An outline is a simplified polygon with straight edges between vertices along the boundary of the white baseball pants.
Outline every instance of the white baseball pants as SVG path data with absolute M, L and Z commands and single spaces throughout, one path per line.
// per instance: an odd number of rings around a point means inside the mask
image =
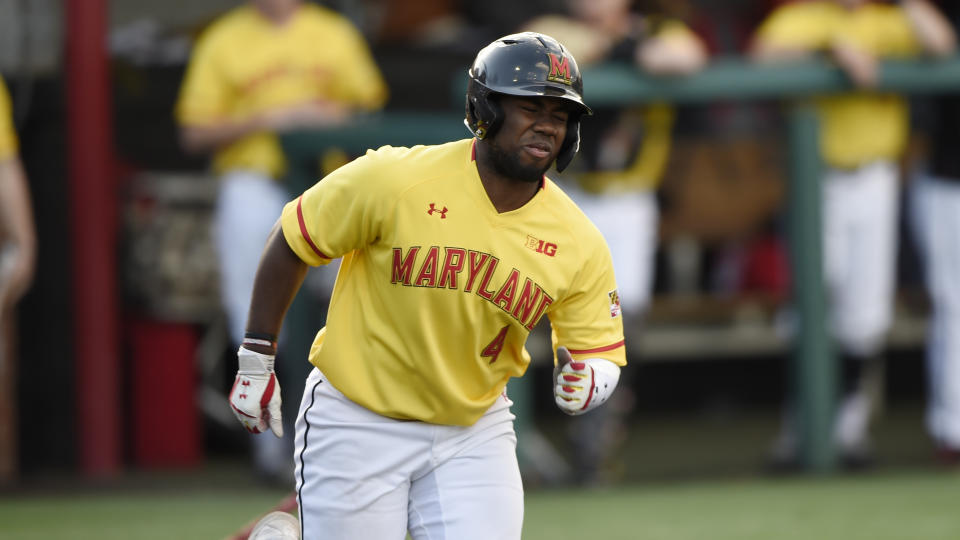
M 221 176 L 213 224 L 214 240 L 218 255 L 221 284 L 221 293 L 228 320 L 230 337 L 237 346 L 242 342 L 256 271 L 270 231 L 282 212 L 283 207 L 290 197 L 280 183 L 259 172 L 235 170 Z
M 415 421 L 401 421 L 378 415 L 349 400 L 329 383 L 318 369 L 314 369 L 308 377 L 297 421 L 295 453 L 297 489 L 303 540 L 403 540 L 408 531 L 414 540 L 475 540 L 520 539 L 523 514 L 523 489 L 516 456 L 516 439 L 509 399 L 503 395 L 474 425 L 466 427 L 429 424 Z
M 927 349 L 928 398 L 926 420 L 929 432 L 939 443 L 960 449 L 960 181 L 922 177 L 916 180 L 912 189 L 911 212 L 925 266 L 925 277 L 932 304 L 932 311 L 928 330 Z
M 828 169 L 823 186 L 823 235 L 825 280 L 830 299 L 831 329 L 845 353 L 861 356 L 868 356 L 878 351 L 892 322 L 895 288 L 898 210 L 898 171 L 894 162 L 878 161 L 853 170 Z

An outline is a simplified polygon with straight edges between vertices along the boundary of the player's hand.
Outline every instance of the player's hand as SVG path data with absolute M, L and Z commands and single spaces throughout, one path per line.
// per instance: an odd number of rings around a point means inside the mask
M 575 361 L 565 347 L 558 347 L 557 352 L 557 362 L 554 372 L 555 385 L 554 392 L 556 405 L 564 412 L 571 415 L 578 415 L 593 409 L 606 401 L 613 392 L 619 379 L 620 368 L 608 360 L 596 358 L 592 358 L 582 361 Z
M 252 433 L 262 433 L 269 427 L 277 437 L 282 437 L 283 431 L 281 413 L 281 391 L 279 383 L 274 372 L 275 357 L 241 347 L 238 351 L 238 361 L 239 367 L 229 399 L 234 414 L 245 428 Z

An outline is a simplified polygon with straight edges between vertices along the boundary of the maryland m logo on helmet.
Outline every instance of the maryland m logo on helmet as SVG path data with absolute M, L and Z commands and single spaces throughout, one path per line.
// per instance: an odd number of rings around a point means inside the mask
M 550 60 L 550 71 L 547 77 L 547 81 L 559 82 L 568 85 L 572 84 L 572 79 L 569 60 L 565 55 L 559 57 L 552 53 L 547 53 Z

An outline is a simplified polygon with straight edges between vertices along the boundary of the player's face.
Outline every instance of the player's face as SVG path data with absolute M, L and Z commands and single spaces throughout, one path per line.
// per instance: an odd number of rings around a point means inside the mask
M 544 174 L 555 161 L 565 137 L 571 108 L 564 99 L 545 97 L 522 97 L 505 95 L 500 97 L 500 105 L 504 114 L 504 121 L 493 140 L 491 146 L 494 167 L 502 174 L 510 178 L 527 182 L 540 182 Z

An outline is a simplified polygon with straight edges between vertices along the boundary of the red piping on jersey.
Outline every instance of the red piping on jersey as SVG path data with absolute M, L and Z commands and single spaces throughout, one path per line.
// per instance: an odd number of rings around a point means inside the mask
M 302 211 L 301 203 L 302 201 L 302 195 L 298 198 L 297 205 L 297 214 L 299 226 L 301 234 L 307 243 L 318 256 L 327 259 L 331 259 L 331 257 L 326 256 L 323 252 L 319 250 L 312 240 L 307 231 Z
M 624 345 L 624 340 L 621 340 L 613 344 L 607 346 L 591 349 L 579 350 L 569 349 L 568 353 L 575 354 L 586 354 L 602 352 L 613 350 L 618 348 Z

